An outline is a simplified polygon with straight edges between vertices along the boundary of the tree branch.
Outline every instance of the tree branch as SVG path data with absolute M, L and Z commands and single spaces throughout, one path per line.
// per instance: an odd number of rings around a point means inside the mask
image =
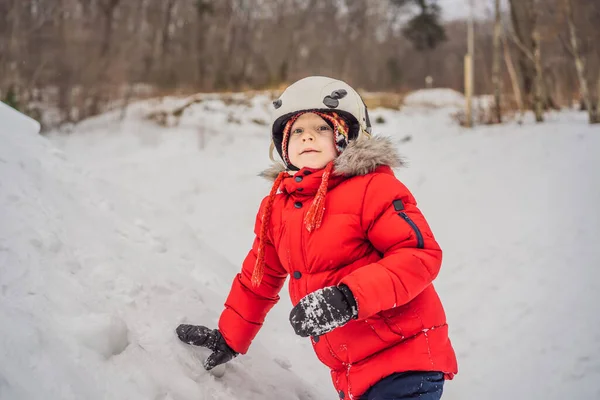
M 512 30 L 508 29 L 507 30 L 509 33 L 509 37 L 513 43 L 517 45 L 517 46 L 530 61 L 535 64 L 535 60 L 533 55 L 529 49 L 521 42 L 517 36 Z

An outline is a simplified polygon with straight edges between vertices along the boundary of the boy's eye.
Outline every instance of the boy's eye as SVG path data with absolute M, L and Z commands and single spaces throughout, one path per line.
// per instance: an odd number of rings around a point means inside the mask
M 323 125 L 319 127 L 318 130 L 322 131 L 331 130 L 330 126 L 328 125 Z
M 297 128 L 293 130 L 292 133 L 293 134 L 300 134 L 304 131 L 303 130 L 302 128 Z

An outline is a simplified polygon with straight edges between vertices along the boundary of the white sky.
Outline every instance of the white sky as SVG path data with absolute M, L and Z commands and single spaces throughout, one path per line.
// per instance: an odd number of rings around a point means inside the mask
M 469 16 L 469 3 L 472 1 L 474 7 L 475 15 L 482 17 L 491 13 L 493 9 L 493 0 L 438 0 L 438 4 L 442 7 L 443 13 L 443 18 L 446 20 L 458 18 L 463 18 Z M 506 9 L 506 0 L 501 0 L 501 7 Z

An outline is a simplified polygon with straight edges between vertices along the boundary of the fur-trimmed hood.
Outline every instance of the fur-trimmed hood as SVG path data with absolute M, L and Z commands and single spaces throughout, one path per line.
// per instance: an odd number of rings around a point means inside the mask
M 347 177 L 365 175 L 374 171 L 377 167 L 385 165 L 394 168 L 402 167 L 404 163 L 391 139 L 387 137 L 375 136 L 369 139 L 352 140 L 334 162 L 334 174 L 348 176 Z M 274 181 L 281 172 L 287 171 L 283 163 L 277 162 L 259 174 L 261 176 L 270 181 Z

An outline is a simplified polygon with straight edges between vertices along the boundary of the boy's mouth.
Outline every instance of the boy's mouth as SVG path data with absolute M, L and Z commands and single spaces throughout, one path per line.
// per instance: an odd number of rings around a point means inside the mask
M 303 150 L 300 154 L 310 153 L 314 153 L 318 152 L 317 150 L 310 148 Z

